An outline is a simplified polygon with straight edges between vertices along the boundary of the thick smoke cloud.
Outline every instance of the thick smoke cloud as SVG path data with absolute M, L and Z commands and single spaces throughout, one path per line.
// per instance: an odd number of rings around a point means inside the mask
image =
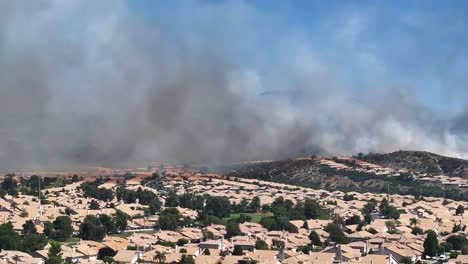
M 451 121 L 438 121 L 433 113 L 413 100 L 408 90 L 391 87 L 379 89 L 365 89 L 357 92 L 336 77 L 333 69 L 317 59 L 312 50 L 305 48 L 299 36 L 273 36 L 269 51 L 259 50 L 260 39 L 270 37 L 269 33 L 251 26 L 275 25 L 275 18 L 262 14 L 241 2 L 230 2 L 216 5 L 189 3 L 187 8 L 181 8 L 155 21 L 147 21 L 123 1 L 0 1 L 0 169 L 88 166 L 124 166 L 158 160 L 205 163 L 233 162 L 255 159 L 272 159 L 314 154 L 333 155 L 372 151 L 390 151 L 400 149 L 418 149 L 434 151 L 443 154 L 463 156 L 464 137 L 459 136 L 460 127 Z

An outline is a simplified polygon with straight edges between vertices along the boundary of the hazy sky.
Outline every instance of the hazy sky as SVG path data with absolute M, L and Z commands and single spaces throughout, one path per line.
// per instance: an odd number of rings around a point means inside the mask
M 241 62 L 255 64 L 256 59 L 268 56 L 282 56 L 281 44 L 295 38 L 307 49 L 313 50 L 315 57 L 327 67 L 332 68 L 335 74 L 341 81 L 349 83 L 349 88 L 358 91 L 361 86 L 374 86 L 377 90 L 380 82 L 386 82 L 406 90 L 413 96 L 435 111 L 452 112 L 464 110 L 468 91 L 466 74 L 468 49 L 468 34 L 466 30 L 468 5 L 465 1 L 313 1 L 306 0 L 292 1 L 269 0 L 259 1 L 164 1 L 136 0 L 129 3 L 135 11 L 145 17 L 149 24 L 165 21 L 168 16 L 173 18 L 168 28 L 182 31 L 195 25 L 200 26 L 204 30 L 230 34 L 233 42 L 228 44 L 237 47 Z M 245 39 L 245 32 L 234 30 L 240 23 L 251 28 L 250 34 L 258 33 L 253 42 L 250 35 Z M 247 12 L 242 21 L 238 21 L 238 13 Z M 355 95 L 357 100 L 362 95 Z
M 468 158 L 468 93 L 465 70 L 467 66 L 467 1 L 231 1 L 73 0 L 0 0 L 0 168 L 94 165 L 119 166 L 156 160 L 215 163 L 255 159 L 282 158 L 315 154 L 330 155 L 355 154 L 359 152 L 387 152 L 401 149 L 422 150 Z

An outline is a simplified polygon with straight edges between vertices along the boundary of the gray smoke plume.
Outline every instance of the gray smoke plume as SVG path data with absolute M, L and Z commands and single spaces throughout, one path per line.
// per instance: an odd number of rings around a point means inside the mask
M 0 0 L 0 168 L 91 166 L 124 166 L 158 160 L 205 163 L 235 162 L 256 159 L 272 159 L 314 154 L 334 155 L 373 151 L 390 151 L 400 149 L 418 149 L 459 156 L 466 154 L 460 147 L 467 145 L 458 131 L 465 129 L 451 121 L 438 120 L 432 112 L 410 99 L 413 95 L 401 88 L 365 89 L 359 96 L 337 79 L 332 69 L 325 66 L 293 36 L 278 36 L 278 43 L 273 43 L 269 54 L 278 54 L 266 58 L 250 46 L 258 45 L 263 32 L 250 26 L 274 26 L 276 19 L 259 13 L 241 2 L 199 7 L 188 1 L 188 7 L 150 22 L 141 17 L 123 1 L 17 1 Z

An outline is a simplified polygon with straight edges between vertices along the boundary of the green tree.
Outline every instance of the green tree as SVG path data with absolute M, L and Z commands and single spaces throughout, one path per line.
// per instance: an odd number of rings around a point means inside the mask
M 89 207 L 89 209 L 94 210 L 98 210 L 100 208 L 99 204 L 96 200 L 92 199 L 94 200 L 91 200 Z
M 396 232 L 396 224 L 394 220 L 390 220 L 392 221 L 385 221 L 385 224 L 388 231 L 387 232 L 392 234 Z
M 156 213 L 161 211 L 162 203 L 159 199 L 159 198 L 155 197 L 149 204 L 149 211 L 151 215 L 157 214 Z
M 348 242 L 348 240 L 346 236 L 340 227 L 335 223 L 331 223 L 326 226 L 325 231 L 329 233 L 329 239 L 334 242 L 338 244 L 347 244 Z
M 304 204 L 304 215 L 306 219 L 328 219 L 329 217 L 327 212 L 321 207 L 317 201 L 309 199 L 307 199 Z
M 19 250 L 21 247 L 21 240 L 19 234 L 13 229 L 13 225 L 9 221 L 8 223 L 2 224 L 0 226 L 0 248 L 4 250 Z
M 105 214 L 101 214 L 100 216 L 99 214 L 99 221 L 106 229 L 106 233 L 116 233 L 117 231 L 116 225 L 115 224 L 113 220 L 109 215 Z
M 273 239 L 272 242 L 272 249 L 277 250 L 284 250 L 285 246 L 285 242 L 281 240 L 277 239 Z
M 24 251 L 30 254 L 35 251 L 45 249 L 43 248 L 47 245 L 48 241 L 47 237 L 43 234 L 29 234 L 24 237 L 24 238 L 22 242 L 23 251 Z
M 229 222 L 226 226 L 226 237 L 229 238 L 234 237 L 232 236 L 237 236 L 241 235 L 241 232 L 239 227 L 239 223 L 235 222 Z
M 453 250 L 453 245 L 449 242 L 444 242 L 440 243 L 440 245 L 441 251 L 445 252 L 449 252 Z
M 232 255 L 237 256 L 242 256 L 243 252 L 242 247 L 238 245 L 235 245 L 233 250 Z
M 410 218 L 410 226 L 417 227 L 415 226 L 419 225 L 420 222 L 419 219 L 415 218 Z
M 450 243 L 452 246 L 454 250 L 461 250 L 464 248 L 468 241 L 466 237 L 462 235 L 450 235 L 446 240 L 446 242 Z
M 59 241 L 64 241 L 68 239 L 73 233 L 72 222 L 69 216 L 60 216 L 55 219 L 56 220 L 52 223 L 53 225 L 53 231 L 52 229 L 49 235 L 49 238 Z
M 406 257 L 402 257 L 399 263 L 404 264 L 412 264 L 413 262 L 411 257 L 410 257 L 404 256 Z
M 162 230 L 175 230 L 179 227 L 179 223 L 182 216 L 179 211 L 175 208 L 168 208 L 161 212 L 161 213 L 159 217 L 159 225 Z
M 433 230 L 428 230 L 426 238 L 423 244 L 424 250 L 424 256 L 429 256 L 431 257 L 436 256 L 439 250 L 439 247 L 437 235 Z
M 79 182 L 79 176 L 75 174 L 74 174 L 71 179 L 71 182 L 74 183 Z
M 257 211 L 261 208 L 261 202 L 259 196 L 254 196 L 256 197 L 253 197 L 251 201 L 249 206 L 252 210 Z
M 382 215 L 386 216 L 388 213 L 389 203 L 387 199 L 385 198 L 383 198 L 379 206 L 380 211 Z
M 9 195 L 16 196 L 17 196 L 18 192 L 17 190 L 18 186 L 18 185 L 17 181 L 13 178 L 14 176 L 14 174 L 8 174 L 4 180 L 1 184 L 2 189 L 6 191 Z
M 154 257 L 154 260 L 158 263 L 164 263 L 166 259 L 166 255 L 165 253 L 160 251 L 156 251 L 156 253 Z
M 255 249 L 262 250 L 267 250 L 269 249 L 268 245 L 264 240 L 258 239 L 257 241 L 256 239 L 255 245 Z
M 309 235 L 309 239 L 311 240 L 311 244 L 317 246 L 322 246 L 322 243 L 320 237 L 316 231 L 311 231 Z
M 400 212 L 397 208 L 393 206 L 389 206 L 387 216 L 389 218 L 394 219 L 396 220 L 400 218 Z
M 23 227 L 22 234 L 25 235 L 33 234 L 37 234 L 37 230 L 33 221 L 32 220 L 28 220 L 21 226 Z
M 206 200 L 206 204 L 204 212 L 205 214 L 212 215 L 216 216 L 220 218 L 224 218 L 229 216 L 231 211 L 231 205 L 229 200 L 228 197 L 217 197 L 211 196 Z
M 51 241 L 50 243 L 50 247 L 48 253 L 48 258 L 45 262 L 45 264 L 61 264 L 63 263 L 62 256 L 61 244 L 59 242 Z
M 460 215 L 464 214 L 464 207 L 461 205 L 459 205 L 456 209 L 456 215 Z
M 361 219 L 360 216 L 356 215 L 351 216 L 350 218 L 346 219 L 346 225 L 356 225 L 361 223 Z
M 184 254 L 183 254 L 179 262 L 177 263 L 182 264 L 195 264 L 195 261 L 192 256 L 188 256 Z
M 310 245 L 306 245 L 302 247 L 301 250 L 304 254 L 308 255 L 313 249 Z
M 168 195 L 165 201 L 165 206 L 170 207 L 177 207 L 179 204 L 179 199 L 177 195 L 174 191 L 170 191 L 169 190 Z
M 189 240 L 184 238 L 180 238 L 180 240 L 179 238 L 176 244 L 178 245 L 176 246 L 183 246 L 189 243 Z
M 79 231 L 79 237 L 84 240 L 102 241 L 106 234 L 106 229 L 101 223 L 98 218 L 92 215 L 87 215 L 80 226 Z
M 116 210 L 116 212 L 113 216 L 113 220 L 117 229 L 122 232 L 126 230 L 128 225 L 128 221 L 130 218 L 130 216 L 120 210 Z

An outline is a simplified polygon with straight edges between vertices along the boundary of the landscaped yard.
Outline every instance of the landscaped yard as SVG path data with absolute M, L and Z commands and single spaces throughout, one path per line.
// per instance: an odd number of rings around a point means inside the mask
M 264 214 L 250 213 L 244 213 L 242 214 L 251 217 L 251 222 L 259 223 L 262 217 L 267 216 L 268 216 L 268 214 Z M 228 219 L 236 219 L 240 217 L 240 214 L 231 214 L 229 218 L 225 218 Z

